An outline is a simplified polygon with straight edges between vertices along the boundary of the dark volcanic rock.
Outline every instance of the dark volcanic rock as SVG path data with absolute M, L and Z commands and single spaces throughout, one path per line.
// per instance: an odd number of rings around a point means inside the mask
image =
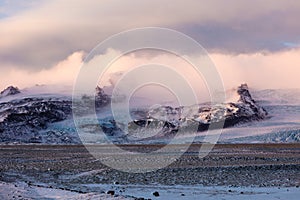
M 0 98 L 3 97 L 14 95 L 18 94 L 19 92 L 20 94 L 20 90 L 16 87 L 10 86 L 8 87 L 2 91 L 1 90 L 0 97 Z
M 108 193 L 106 194 L 109 194 L 113 196 L 114 194 L 115 196 L 115 191 L 114 190 L 110 190 L 106 192 Z
M 159 194 L 159 192 L 155 191 L 154 193 L 153 191 L 153 196 L 157 197 L 161 196 Z
M 171 139 L 180 129 L 181 133 L 199 132 L 208 130 L 210 128 L 225 128 L 252 121 L 262 120 L 267 117 L 268 113 L 253 100 L 246 84 L 242 84 L 237 90 L 238 99 L 236 102 L 232 102 L 214 105 L 200 104 L 199 105 L 185 106 L 174 108 L 170 106 L 163 106 L 157 107 L 148 111 L 141 110 L 141 111 L 136 110 L 132 111 L 131 116 L 135 119 L 127 124 L 119 124 L 112 118 L 108 117 L 99 121 L 101 127 L 105 134 L 111 138 L 109 139 L 118 138 L 117 143 L 128 142 L 141 142 L 150 139 Z M 121 131 L 127 126 L 128 132 Z
M 70 98 L 66 97 L 32 97 L 30 98 L 23 98 L 17 99 L 7 102 L 0 103 L 0 142 L 9 143 L 13 142 L 22 143 L 79 143 L 80 140 L 75 130 L 75 126 L 72 121 L 72 102 Z M 96 88 L 95 100 L 91 99 L 97 107 L 102 107 L 108 104 L 110 100 L 108 96 L 103 91 L 100 87 Z M 69 127 L 57 128 L 49 126 L 55 122 L 59 122 L 70 119 Z M 0 94 L 10 95 L 18 93 L 18 89 L 11 87 L 8 88 Z M 77 105 L 81 106 L 83 103 Z
M 237 91 L 239 98 L 236 102 L 225 103 L 216 105 L 209 105 L 205 104 L 180 107 L 174 108 L 170 106 L 163 106 L 152 109 L 148 111 L 135 111 L 133 114 L 135 120 L 125 124 L 119 124 L 110 117 L 99 120 L 99 124 L 106 135 L 110 138 L 116 138 L 116 143 L 139 141 L 139 138 L 147 139 L 152 137 L 159 138 L 167 137 L 171 138 L 179 130 L 186 132 L 204 131 L 213 125 L 217 128 L 230 127 L 242 123 L 258 120 L 264 120 L 268 113 L 253 100 L 246 84 L 242 84 Z M 58 97 L 59 98 L 49 97 L 45 98 L 41 97 L 23 98 L 17 99 L 7 102 L 0 103 L 0 142 L 43 143 L 79 143 L 80 140 L 76 133 L 75 127 L 72 120 L 72 112 L 83 116 L 92 106 L 99 110 L 110 103 L 111 99 L 101 88 L 96 87 L 95 97 L 85 96 L 80 97 L 73 105 L 71 99 Z M 95 124 L 84 124 L 86 131 L 93 134 L 99 125 Z M 2 95 L 12 95 L 19 92 L 16 88 L 10 87 L 0 94 Z M 63 122 L 64 124 L 66 119 L 69 124 L 65 127 L 53 128 L 53 126 L 65 126 L 63 125 L 52 124 L 56 122 Z M 129 131 L 125 134 L 122 130 L 127 126 Z M 146 134 L 147 137 L 139 137 Z
M 110 97 L 106 94 L 105 93 L 103 89 L 98 86 L 96 87 L 95 100 L 95 104 L 96 108 L 102 107 L 110 103 Z
M 71 101 L 61 100 L 47 100 L 40 98 L 26 98 L 19 101 L 15 100 L 11 102 L 5 103 L 0 103 L 0 115 L 2 119 L 0 122 L 0 133 L 2 142 L 32 142 L 36 143 L 38 142 L 42 142 L 42 137 L 38 133 L 42 130 L 47 129 L 49 123 L 58 122 L 64 120 L 71 115 Z
M 137 130 L 136 126 L 140 127 L 139 131 L 143 132 L 146 128 L 161 127 L 161 131 L 158 133 L 167 135 L 177 130 L 190 131 L 192 132 L 197 131 L 206 131 L 212 124 L 214 128 L 224 128 L 247 122 L 261 120 L 265 119 L 268 114 L 265 109 L 259 106 L 251 96 L 247 84 L 243 84 L 236 90 L 239 97 L 238 102 L 233 102 L 210 106 L 204 105 L 196 105 L 184 107 L 173 108 L 169 106 L 163 106 L 150 110 L 149 110 L 147 119 L 139 119 L 129 123 L 128 126 L 131 132 Z

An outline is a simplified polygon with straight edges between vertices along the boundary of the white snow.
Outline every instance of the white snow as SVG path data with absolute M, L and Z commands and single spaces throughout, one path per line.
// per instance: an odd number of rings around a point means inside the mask
M 251 91 L 252 96 L 254 99 L 258 99 L 263 101 L 267 101 L 269 104 L 273 104 L 278 105 L 278 104 L 285 105 L 283 104 L 290 105 L 300 105 L 300 88 L 296 88 L 294 89 L 270 89 L 255 91 L 256 90 Z M 297 87 L 299 87 L 298 84 Z
M 51 98 L 67 98 L 71 99 L 72 94 L 72 90 L 73 90 L 72 86 L 62 85 L 63 86 L 57 85 L 38 85 L 20 90 L 22 92 L 21 93 L 0 98 L 0 103 L 4 102 L 8 102 L 13 100 L 25 98 L 30 97 Z
M 237 200 L 243 199 L 252 200 L 281 199 L 298 200 L 300 193 L 300 188 L 292 187 L 294 188 L 261 187 L 263 188 L 255 187 L 238 187 L 216 186 L 183 186 L 179 185 L 173 186 L 151 185 L 117 185 L 87 184 L 86 186 L 90 187 L 99 188 L 109 190 L 122 191 L 118 194 L 123 195 L 147 198 L 151 199 L 166 200 L 174 199 L 179 200 L 194 200 L 205 199 L 218 200 L 220 199 Z M 152 193 L 156 191 L 159 192 L 159 197 L 154 197 Z
M 77 192 L 69 191 L 61 189 L 57 189 L 44 187 L 30 186 L 24 183 L 10 183 L 0 182 L 0 199 L 4 200 L 15 199 L 20 199 L 18 200 L 25 199 L 44 199 L 63 200 L 67 199 L 72 200 L 83 200 L 87 199 L 92 200 L 100 200 L 98 199 L 107 200 L 116 200 L 133 199 L 131 198 L 126 198 L 122 196 L 115 197 L 111 195 L 107 194 L 103 194 L 91 193 L 82 194 Z
M 240 138 L 248 136 L 259 135 L 295 130 L 300 130 L 300 89 L 296 89 L 292 90 L 265 90 L 259 91 L 251 90 L 252 97 L 262 105 L 269 113 L 270 119 L 243 124 L 239 126 L 224 129 L 219 141 L 225 141 L 229 139 L 233 142 L 235 141 L 231 139 L 237 138 L 239 142 L 241 142 Z M 36 97 L 43 98 L 46 100 L 50 98 L 62 98 L 71 100 L 72 90 L 72 86 L 44 85 L 38 85 L 33 87 L 22 89 L 20 94 L 0 98 L 0 103 L 10 101 L 16 99 L 21 99 L 27 97 Z M 177 119 L 181 117 L 181 115 L 193 115 L 198 108 L 192 106 L 186 107 L 181 111 L 182 113 L 175 111 L 166 116 L 161 116 L 173 119 Z M 131 109 L 135 106 L 139 107 L 147 105 L 154 105 L 154 103 L 160 103 L 140 97 L 135 97 L 131 103 Z M 235 102 L 239 96 L 236 92 L 236 90 L 231 90 L 227 92 L 228 96 L 228 100 Z M 112 115 L 110 110 L 102 110 L 98 115 L 99 118 L 104 118 Z M 68 119 L 68 121 L 61 122 L 52 126 L 57 126 L 62 123 L 64 128 L 69 127 L 74 128 L 72 125 L 72 120 Z M 205 118 L 208 113 L 203 113 L 195 118 L 197 121 L 206 122 Z M 236 113 L 236 108 L 232 107 L 227 107 L 226 112 Z M 0 122 L 6 118 L 5 113 L 0 114 Z M 194 136 L 194 134 L 189 135 L 187 134 L 181 137 L 189 138 Z M 162 102 L 159 105 L 168 105 L 172 102 Z M 206 132 L 201 133 L 197 133 L 197 135 L 202 136 L 206 134 Z M 253 141 L 245 140 L 245 142 L 260 142 L 256 140 Z M 151 114 L 156 115 L 161 114 L 161 112 L 153 113 Z M 218 113 L 212 112 L 213 116 L 217 116 Z M 179 143 L 185 141 L 183 138 Z M 210 133 L 214 134 L 214 130 Z M 7 108 L 2 107 L 2 110 Z M 265 102 L 260 102 L 262 100 Z
M 7 114 L 1 115 L 0 113 L 0 122 L 3 122 L 7 116 L 5 115 Z
M 292 187 L 239 187 L 217 186 L 186 186 L 178 185 L 174 186 L 152 185 L 115 185 L 93 184 L 86 184 L 83 186 L 87 186 L 96 190 L 103 191 L 114 190 L 117 194 L 114 196 L 103 194 L 91 193 L 81 194 L 77 192 L 69 191 L 61 189 L 56 189 L 47 187 L 29 186 L 24 183 L 10 183 L 0 182 L 0 199 L 6 200 L 7 199 L 68 199 L 72 200 L 87 199 L 95 200 L 93 199 L 113 200 L 134 199 L 129 197 L 145 198 L 163 200 L 175 199 L 180 200 L 198 200 L 200 199 L 217 200 L 221 199 L 236 200 L 244 199 L 251 200 L 282 199 L 299 200 L 300 188 Z M 152 196 L 155 191 L 159 192 L 159 197 Z

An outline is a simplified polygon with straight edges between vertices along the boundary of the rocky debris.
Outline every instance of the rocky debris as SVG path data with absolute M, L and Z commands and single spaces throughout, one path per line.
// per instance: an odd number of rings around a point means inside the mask
M 160 196 L 159 192 L 155 191 L 154 193 L 153 191 L 153 196 L 158 197 Z
M 110 190 L 106 192 L 108 193 L 106 194 L 109 194 L 113 196 L 114 194 L 115 196 L 115 191 L 114 190 Z
M 83 146 L 74 145 L 70 146 L 60 145 L 56 146 L 40 145 L 38 147 L 31 145 L 3 146 L 0 154 L 1 170 L 0 175 L 4 181 L 26 180 L 31 181 L 38 180 L 38 183 L 45 182 L 55 186 L 55 182 L 59 184 L 65 184 L 65 188 L 77 186 L 71 189 L 85 191 L 84 188 L 80 189 L 76 187 L 81 183 L 86 184 L 93 184 L 98 183 L 111 185 L 114 181 L 118 180 L 121 185 L 113 185 L 105 189 L 105 191 L 112 190 L 120 194 L 119 189 L 122 189 L 124 185 L 158 185 L 158 188 L 151 189 L 148 194 L 152 196 L 152 192 L 158 191 L 162 197 L 159 187 L 161 185 L 198 185 L 215 186 L 220 185 L 259 186 L 263 184 L 266 187 L 294 187 L 299 186 L 300 169 L 299 158 L 299 144 L 293 144 L 289 145 L 283 144 L 276 145 L 272 144 L 226 145 L 216 145 L 214 150 L 205 158 L 199 158 L 198 153 L 199 144 L 185 154 L 171 165 L 156 171 L 147 173 L 129 173 L 113 170 L 101 164 L 100 160 L 95 160 Z M 146 145 L 142 146 L 136 146 L 136 149 L 141 148 L 154 148 L 154 145 Z M 174 152 L 171 150 L 165 153 L 168 154 Z M 100 189 L 94 188 L 98 193 Z M 274 153 L 279 151 L 282 152 L 280 154 Z M 49 167 L 52 171 L 47 171 Z
M 0 98 L 8 96 L 15 95 L 21 93 L 19 89 L 16 87 L 10 86 L 8 87 L 2 91 L 0 93 Z

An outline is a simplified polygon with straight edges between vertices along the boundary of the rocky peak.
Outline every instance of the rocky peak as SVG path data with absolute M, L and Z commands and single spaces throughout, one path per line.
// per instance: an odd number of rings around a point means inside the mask
M 251 103 L 249 102 L 255 103 L 255 101 L 253 100 L 249 91 L 248 85 L 245 83 L 243 84 L 242 84 L 238 87 L 237 92 L 240 97 L 238 101 L 238 102 L 247 103 Z
M 101 87 L 97 86 L 95 89 L 96 91 L 96 95 L 101 96 L 101 95 L 105 95 L 105 93 L 103 89 Z
M 238 95 L 238 101 L 226 103 L 218 105 L 207 105 L 203 104 L 187 106 L 177 108 L 173 108 L 169 106 L 163 106 L 149 110 L 147 119 L 136 120 L 131 123 L 130 122 L 128 127 L 135 127 L 131 125 L 134 123 L 144 128 L 150 127 L 145 125 L 153 122 L 154 120 L 157 125 L 157 121 L 162 122 L 167 122 L 173 125 L 166 128 L 164 127 L 163 131 L 165 131 L 163 134 L 173 133 L 172 132 L 179 128 L 183 129 L 190 130 L 189 128 L 194 126 L 198 126 L 198 131 L 204 131 L 208 129 L 210 124 L 219 123 L 224 121 L 224 128 L 247 122 L 261 120 L 265 119 L 268 114 L 265 109 L 258 105 L 253 98 L 252 98 L 247 84 L 241 84 L 238 88 L 236 92 Z M 143 129 L 140 130 L 144 131 Z
M 16 87 L 10 86 L 8 87 L 1 92 L 0 94 L 0 98 L 3 97 L 12 95 L 16 95 L 16 94 L 20 93 L 20 90 Z
M 95 101 L 96 107 L 102 107 L 106 105 L 110 102 L 110 98 L 109 97 L 104 91 L 101 87 L 97 86 L 95 90 Z

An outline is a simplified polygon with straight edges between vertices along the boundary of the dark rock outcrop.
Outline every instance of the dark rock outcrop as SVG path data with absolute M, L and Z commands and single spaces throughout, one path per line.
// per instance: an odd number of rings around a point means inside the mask
M 48 124 L 64 120 L 71 115 L 71 101 L 63 100 L 53 100 L 49 99 L 47 100 L 40 98 L 24 98 L 26 99 L 16 100 L 6 103 L 0 103 L 0 114 L 1 118 L 0 125 L 0 134 L 2 142 L 31 142 L 39 143 L 44 142 L 39 132 L 48 128 Z
M 103 89 L 98 86 L 96 87 L 95 100 L 95 104 L 96 108 L 102 107 L 108 104 L 109 102 L 110 104 L 110 97 L 106 94 L 105 93 Z
M 184 107 L 173 108 L 169 106 L 163 106 L 150 110 L 149 110 L 147 119 L 139 119 L 129 123 L 129 133 L 137 130 L 141 132 L 150 127 L 160 127 L 159 135 L 163 134 L 166 136 L 179 130 L 188 132 L 191 131 L 205 131 L 212 127 L 221 128 L 225 128 L 252 121 L 262 120 L 266 118 L 268 114 L 265 109 L 259 106 L 251 96 L 247 84 L 243 84 L 236 90 L 239 97 L 238 102 L 233 102 L 210 106 L 208 105 L 196 105 Z M 140 126 L 139 130 L 136 126 Z
M 19 89 L 16 87 L 10 86 L 8 87 L 2 91 L 0 93 L 0 98 L 8 96 L 15 95 L 21 93 Z
M 80 140 L 76 132 L 74 124 L 72 120 L 72 100 L 68 97 L 41 97 L 37 96 L 37 97 L 15 99 L 7 102 L 0 103 L 0 142 L 5 143 L 10 143 L 14 142 L 19 143 L 80 143 Z M 108 96 L 103 91 L 101 88 L 97 87 L 94 102 L 97 108 L 100 108 L 108 104 L 110 100 Z M 70 119 L 69 127 L 65 127 L 57 129 L 51 125 L 55 123 Z M 18 89 L 11 87 L 8 88 L 0 94 L 11 95 L 19 93 Z M 77 106 L 81 106 L 80 102 Z M 93 100 L 92 96 L 91 98 L 87 98 Z
M 142 138 L 147 139 L 147 134 L 152 135 L 148 138 L 158 138 L 171 137 L 180 130 L 184 132 L 204 131 L 213 125 L 221 125 L 216 128 L 228 127 L 247 122 L 261 120 L 265 119 L 268 115 L 266 111 L 255 102 L 251 96 L 247 84 L 242 84 L 237 91 L 239 98 L 236 102 L 225 103 L 216 105 L 199 104 L 201 105 L 183 106 L 175 108 L 168 106 L 162 106 L 146 111 L 135 110 L 132 114 L 137 117 L 127 124 L 119 124 L 111 117 L 109 117 L 99 120 L 100 126 L 105 133 L 109 138 L 116 138 L 117 143 L 138 141 L 140 134 L 145 134 Z M 25 98 L 20 98 L 6 102 L 0 103 L 0 142 L 9 143 L 13 142 L 30 143 L 78 143 L 81 141 L 76 133 L 75 126 L 72 119 L 72 113 L 74 109 L 84 115 L 86 110 L 89 110 L 89 106 L 94 104 L 98 110 L 110 103 L 111 99 L 101 88 L 96 87 L 95 97 L 83 96 L 74 104 L 70 98 L 39 97 Z M 90 124 L 83 124 L 84 128 L 90 133 L 96 132 L 98 124 Z M 1 93 L 1 95 L 13 95 L 19 92 L 17 89 L 12 87 Z M 64 124 L 57 128 L 52 128 L 58 126 L 56 122 L 64 122 L 67 121 L 67 126 Z M 129 129 L 127 133 L 123 132 L 125 126 Z M 153 129 L 155 131 L 148 131 Z

